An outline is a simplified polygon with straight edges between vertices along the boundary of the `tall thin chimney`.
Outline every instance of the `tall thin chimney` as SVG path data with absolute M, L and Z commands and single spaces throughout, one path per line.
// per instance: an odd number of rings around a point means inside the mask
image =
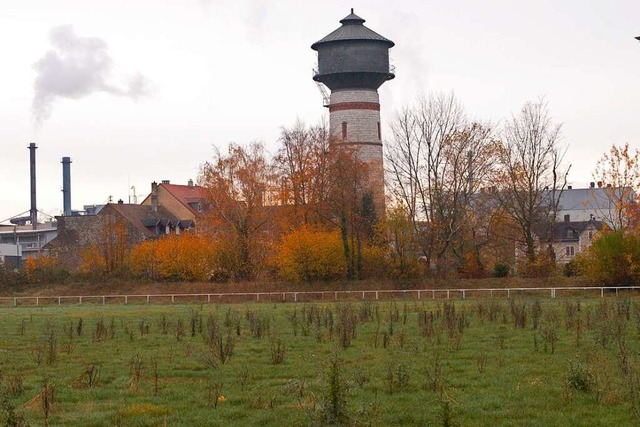
M 30 143 L 28 148 L 30 152 L 30 196 L 31 200 L 30 211 L 30 221 L 34 230 L 37 229 L 37 216 L 36 193 L 36 151 L 37 147 L 35 143 Z
M 157 212 L 158 208 L 158 185 L 154 180 L 151 185 L 151 209 L 153 212 Z
M 63 216 L 72 216 L 71 205 L 71 186 L 70 165 L 72 162 L 70 157 L 63 157 L 61 161 L 62 165 L 63 179 Z

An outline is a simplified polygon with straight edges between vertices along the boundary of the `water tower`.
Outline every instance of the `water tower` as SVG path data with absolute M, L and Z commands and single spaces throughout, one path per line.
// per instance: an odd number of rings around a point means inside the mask
M 389 50 L 395 43 L 363 25 L 365 20 L 355 14 L 351 8 L 351 13 L 339 22 L 343 25 L 311 46 L 318 53 L 318 68 L 314 72 L 314 80 L 327 86 L 331 92 L 329 97 L 325 97 L 325 104 L 330 110 L 330 132 L 340 144 L 353 147 L 356 151 L 358 158 L 368 164 L 369 176 L 369 186 L 378 214 L 384 212 L 384 178 L 382 142 L 378 88 L 385 82 L 394 78 L 394 72 L 389 63 Z

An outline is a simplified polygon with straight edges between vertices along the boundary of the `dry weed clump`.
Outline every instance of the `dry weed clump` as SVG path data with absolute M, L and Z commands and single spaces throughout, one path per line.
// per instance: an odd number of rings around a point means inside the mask
M 83 372 L 74 379 L 70 385 L 74 388 L 85 389 L 89 389 L 93 388 L 97 386 L 100 380 L 101 370 L 101 365 L 95 364 L 90 364 L 85 368 Z

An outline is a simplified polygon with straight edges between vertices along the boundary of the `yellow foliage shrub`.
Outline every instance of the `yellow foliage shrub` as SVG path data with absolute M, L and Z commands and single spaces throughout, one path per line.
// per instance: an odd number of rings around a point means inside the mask
M 190 233 L 185 233 L 180 235 L 169 235 L 156 240 L 142 242 L 132 249 L 130 260 L 132 272 L 136 275 L 153 280 L 186 281 L 207 281 L 215 267 L 215 255 L 216 247 L 211 239 Z
M 25 271 L 28 283 L 42 283 L 62 281 L 68 277 L 68 272 L 61 268 L 56 257 L 47 255 L 40 255 L 27 258 L 25 262 Z
M 137 276 L 144 277 L 153 280 L 159 279 L 159 259 L 157 255 L 157 247 L 158 245 L 156 241 L 143 241 L 132 249 L 130 257 L 130 262 L 132 273 Z
M 299 281 L 329 280 L 343 278 L 346 272 L 346 265 L 341 238 L 338 232 L 331 232 L 315 230 L 307 226 L 302 227 L 284 236 L 276 257 L 276 263 L 280 277 L 286 280 Z
M 97 246 L 92 245 L 92 246 L 86 248 L 81 251 L 81 260 L 80 269 L 81 273 L 85 274 L 90 275 L 102 274 L 106 272 L 106 262 L 105 258 Z

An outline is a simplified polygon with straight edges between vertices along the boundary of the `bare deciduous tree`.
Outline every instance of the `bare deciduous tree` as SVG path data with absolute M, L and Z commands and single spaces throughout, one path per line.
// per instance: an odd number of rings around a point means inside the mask
M 416 107 L 406 107 L 398 115 L 392 124 L 393 139 L 387 144 L 387 163 L 391 194 L 402 203 L 409 215 L 423 255 L 429 264 L 435 260 L 438 274 L 447 273 L 450 256 L 458 268 L 463 261 L 465 248 L 465 227 L 469 226 L 474 194 L 489 181 L 495 170 L 498 143 L 492 138 L 491 126 L 472 122 L 467 119 L 462 107 L 453 95 L 437 95 L 420 99 Z
M 528 262 L 533 263 L 537 258 L 537 236 L 551 248 L 559 200 L 566 186 L 569 168 L 563 169 L 562 163 L 565 150 L 560 144 L 559 138 L 561 125 L 555 123 L 549 115 L 546 101 L 526 102 L 518 115 L 514 116 L 505 123 L 502 134 L 503 148 L 500 158 L 501 174 L 499 187 L 496 194 L 505 213 L 511 218 L 518 229 L 517 242 L 524 251 Z M 542 229 L 545 235 L 539 235 Z

